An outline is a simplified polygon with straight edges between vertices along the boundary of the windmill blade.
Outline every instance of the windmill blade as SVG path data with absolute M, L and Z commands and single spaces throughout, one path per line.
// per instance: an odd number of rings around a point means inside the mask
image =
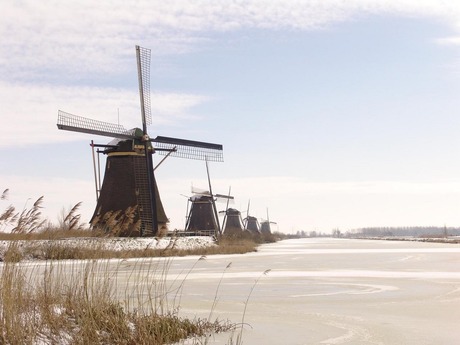
M 75 115 L 59 110 L 58 113 L 58 118 L 57 125 L 58 129 L 71 131 L 98 135 L 123 139 L 136 139 L 135 130 L 127 130 L 121 125 L 104 122 L 91 119 Z
M 218 198 L 233 200 L 234 200 L 234 197 L 229 195 L 218 194 L 214 194 L 215 197 Z
M 156 143 L 156 148 L 170 150 L 176 147 L 176 151 L 171 154 L 171 156 L 182 158 L 213 161 L 218 162 L 223 162 L 223 145 L 218 144 L 174 138 L 161 136 L 157 136 L 155 139 L 151 139 L 151 141 Z M 168 154 L 164 151 L 159 151 L 160 154 Z
M 215 201 L 218 202 L 223 203 L 227 203 L 227 207 L 228 205 L 229 204 L 234 204 L 234 200 L 233 197 L 223 196 L 221 196 L 215 195 Z
M 144 134 L 146 131 L 146 126 L 152 123 L 151 111 L 150 88 L 150 70 L 151 50 L 146 48 L 141 47 L 136 45 L 136 53 L 138 65 L 138 70 L 139 90 L 141 106 L 142 119 Z
M 150 85 L 150 56 L 151 52 L 150 50 L 136 45 L 136 52 L 138 76 L 140 101 L 142 122 L 143 128 L 142 126 L 143 135 L 148 139 L 147 130 L 147 125 L 151 123 Z M 158 227 L 156 196 L 154 193 L 154 186 L 156 185 L 153 166 L 153 160 L 151 154 L 145 154 L 148 198 L 150 201 L 146 211 L 152 215 L 152 229 L 154 234 L 156 234 Z M 144 149 L 147 153 L 149 149 L 149 143 L 144 140 Z
M 222 234 L 223 228 L 221 228 L 217 211 L 217 208 L 215 204 L 215 200 L 213 196 L 211 199 L 214 212 L 217 224 L 217 227 L 219 234 Z M 209 189 L 210 194 L 213 195 L 211 181 L 210 174 L 209 170 L 208 157 L 205 157 L 205 161 L 207 174 Z
M 207 196 L 211 196 L 209 191 L 192 186 L 191 188 L 191 192 L 194 194 L 202 195 Z
M 224 203 L 224 201 L 227 205 L 226 204 L 226 209 L 228 209 L 228 205 L 230 204 L 234 204 L 234 197 L 229 195 L 218 194 L 214 194 L 214 195 L 216 202 Z
M 225 213 L 225 217 L 226 219 L 229 204 L 231 191 L 231 186 L 229 186 L 229 191 L 227 197 L 228 195 L 226 206 Z M 232 198 L 232 203 L 233 201 L 233 196 Z

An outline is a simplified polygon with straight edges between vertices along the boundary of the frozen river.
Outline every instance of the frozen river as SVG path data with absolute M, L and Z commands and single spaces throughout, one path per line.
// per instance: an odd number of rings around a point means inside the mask
M 217 291 L 218 299 L 213 315 L 236 322 L 242 321 L 245 303 L 253 287 L 243 321 L 248 324 L 243 330 L 243 344 L 362 344 L 460 344 L 460 245 L 410 242 L 333 239 L 313 239 L 289 240 L 262 246 L 258 253 L 233 256 L 213 256 L 197 263 L 185 282 L 181 304 L 181 315 L 208 316 Z M 170 273 L 178 273 L 190 265 L 195 258 L 182 258 L 173 260 Z M 210 340 L 210 344 L 224 344 L 228 342 L 228 335 L 219 335 Z
M 379 344 L 456 345 L 460 343 L 460 245 L 413 242 L 334 239 L 329 238 L 289 240 L 261 246 L 258 252 L 242 255 L 224 255 L 210 256 L 202 260 L 195 256 L 169 259 L 113 260 L 103 263 L 97 273 L 110 278 L 121 301 L 129 302 L 127 307 L 135 308 L 136 303 L 149 302 L 152 291 L 161 292 L 158 286 L 169 292 L 169 304 L 174 296 L 176 305 L 180 305 L 179 316 L 207 318 L 212 311 L 211 319 L 229 320 L 235 324 L 244 321 L 243 344 L 283 345 L 306 344 Z M 210 338 L 208 344 L 229 344 L 230 334 L 219 334 Z M 81 262 L 63 262 L 58 266 L 70 268 L 81 270 Z M 39 273 L 43 263 L 31 263 L 34 272 Z M 239 330 L 233 334 L 234 341 Z

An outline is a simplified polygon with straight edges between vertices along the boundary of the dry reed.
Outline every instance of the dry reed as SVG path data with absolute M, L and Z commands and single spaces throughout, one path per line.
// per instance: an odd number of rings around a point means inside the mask
M 147 267 L 142 263 L 134 263 L 125 281 L 121 279 L 126 272 L 122 260 L 113 266 L 109 261 L 95 261 L 91 260 L 83 263 L 63 264 L 49 262 L 42 264 L 24 266 L 16 263 L 6 263 L 1 266 L 0 281 L 0 344 L 127 344 L 161 344 L 174 343 L 189 337 L 198 339 L 205 334 L 231 330 L 232 326 L 227 323 L 202 319 L 191 320 L 180 318 L 177 313 L 178 306 L 170 302 L 172 290 L 177 293 L 178 287 L 166 283 L 169 266 L 169 262 L 163 260 L 149 263 Z M 125 283 L 124 296 L 122 290 Z

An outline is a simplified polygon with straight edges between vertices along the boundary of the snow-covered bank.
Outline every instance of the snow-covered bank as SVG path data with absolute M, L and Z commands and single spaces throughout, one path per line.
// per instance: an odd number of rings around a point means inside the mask
M 15 242 L 19 249 L 36 248 L 41 246 L 56 245 L 72 248 L 78 247 L 95 248 L 106 250 L 122 251 L 152 249 L 171 249 L 188 250 L 208 247 L 216 245 L 213 237 L 207 236 L 190 236 L 188 237 L 171 237 L 157 238 L 153 237 L 145 238 L 120 237 L 114 238 L 71 238 L 55 240 L 20 240 Z M 13 241 L 0 241 L 0 258 L 2 258 L 8 247 Z
M 442 243 L 446 243 L 459 244 L 460 242 L 460 236 L 440 237 L 421 237 L 405 236 L 407 237 L 401 236 L 387 236 L 385 237 L 356 237 L 355 239 L 377 240 L 398 241 L 410 241 L 421 242 Z

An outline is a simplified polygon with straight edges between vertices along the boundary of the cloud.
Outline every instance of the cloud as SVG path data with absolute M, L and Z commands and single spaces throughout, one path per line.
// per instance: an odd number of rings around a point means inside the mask
M 164 93 L 155 93 L 152 98 L 152 113 L 161 117 L 160 121 L 164 124 L 171 124 L 179 119 L 195 120 L 198 118 L 190 113 L 191 109 L 211 100 L 206 96 L 192 94 Z
M 0 112 L 3 119 L 14 119 L 18 121 L 4 121 L 0 129 L 0 148 L 22 145 L 46 143 L 73 140 L 81 138 L 81 134 L 64 133 L 57 130 L 56 124 L 58 109 L 77 115 L 112 123 L 118 123 L 118 112 L 120 116 L 120 122 L 126 128 L 140 126 L 139 96 L 136 90 L 129 90 L 113 88 L 87 87 L 70 87 L 30 84 L 8 84 L 0 81 L 0 94 L 2 98 L 2 108 Z M 154 93 L 152 97 L 152 111 L 155 115 L 154 120 L 154 125 L 169 124 L 185 118 L 189 121 L 195 121 L 190 110 L 209 99 L 201 95 L 172 93 Z
M 2 4 L 2 20 L 0 24 L 0 34 L 2 41 L 0 48 L 0 75 L 24 79 L 32 78 L 49 78 L 50 71 L 72 74 L 84 73 L 88 75 L 126 72 L 133 45 L 138 44 L 152 48 L 154 55 L 183 53 L 211 40 L 213 33 L 248 29 L 287 30 L 314 30 L 326 28 L 334 24 L 364 16 L 386 14 L 413 17 L 441 18 L 457 29 L 460 24 L 460 4 L 456 2 L 446 2 L 422 0 L 351 0 L 347 1 L 335 0 L 312 1 L 306 0 L 272 0 L 268 2 L 260 0 L 235 1 L 221 0 L 205 0 L 190 2 L 180 0 L 162 1 L 95 1 L 85 0 L 74 2 L 51 1 L 41 2 L 28 0 L 19 2 L 11 1 Z
M 452 45 L 457 46 L 455 45 L 460 45 L 460 36 L 455 36 L 457 37 L 450 37 L 440 38 L 436 40 L 437 43 L 443 45 Z

